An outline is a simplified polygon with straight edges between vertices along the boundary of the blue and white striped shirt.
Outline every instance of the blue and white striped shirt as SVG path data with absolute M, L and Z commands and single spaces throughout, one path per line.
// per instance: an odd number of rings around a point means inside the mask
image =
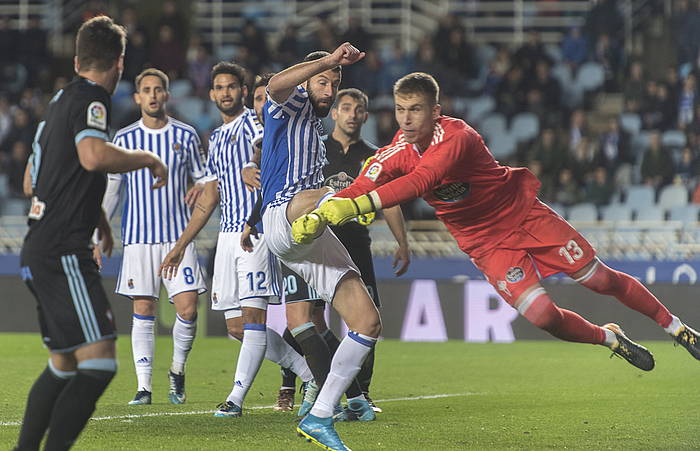
M 209 154 L 207 166 L 207 177 L 215 177 L 218 181 L 221 213 L 220 224 L 220 232 L 242 232 L 246 222 L 252 211 L 259 194 L 257 190 L 253 192 L 249 192 L 244 185 L 241 173 L 244 164 L 248 163 L 253 157 L 254 147 L 263 137 L 263 129 L 254 111 L 245 107 L 243 113 L 230 123 L 224 124 L 212 132 L 209 142 Z
M 202 160 L 200 139 L 193 127 L 169 117 L 167 125 L 159 129 L 148 128 L 140 120 L 118 131 L 113 140 L 116 145 L 129 149 L 153 152 L 162 159 L 169 172 L 168 183 L 162 189 L 151 190 L 154 180 L 147 168 L 122 174 L 110 174 L 108 188 L 103 205 L 108 215 L 112 216 L 118 204 L 118 197 L 121 190 L 120 184 L 125 185 L 126 196 L 122 216 L 122 241 L 124 245 L 135 244 L 150 244 L 175 242 L 183 232 L 190 218 L 190 211 L 185 202 L 187 188 L 188 176 L 196 182 L 202 180 L 205 175 L 205 167 Z
M 321 138 L 323 131 L 322 123 L 315 114 L 307 91 L 298 86 L 286 101 L 280 105 L 269 97 L 263 109 L 265 128 L 265 135 L 263 142 L 261 172 L 261 180 L 263 195 L 263 211 L 268 205 L 277 206 L 289 201 L 298 192 L 307 189 L 321 188 L 324 178 L 322 169 L 327 164 L 325 147 Z

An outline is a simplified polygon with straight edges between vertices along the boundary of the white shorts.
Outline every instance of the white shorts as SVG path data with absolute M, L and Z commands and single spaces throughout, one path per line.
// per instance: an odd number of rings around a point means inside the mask
M 121 271 L 117 282 L 116 293 L 132 298 L 150 297 L 159 299 L 161 280 L 165 287 L 170 299 L 182 292 L 195 291 L 199 294 L 206 292 L 206 286 L 198 260 L 194 243 L 190 243 L 186 248 L 183 260 L 178 268 L 177 275 L 171 280 L 161 278 L 158 274 L 161 263 L 176 243 L 160 243 L 158 244 L 132 244 L 124 246 Z
M 328 228 L 310 244 L 299 244 L 293 241 L 291 233 L 291 226 L 286 216 L 287 203 L 277 206 L 267 206 L 262 218 L 267 241 L 269 249 L 287 266 L 302 277 L 310 286 L 314 288 L 320 297 L 327 302 L 332 302 L 337 286 L 342 278 L 350 271 L 354 271 L 359 275 L 360 271 L 353 262 L 346 249 L 332 231 Z
M 281 271 L 278 259 L 269 251 L 262 233 L 259 239 L 251 237 L 254 247 L 253 253 L 245 252 L 241 247 L 240 242 L 241 232 L 220 232 L 218 237 L 212 284 L 212 310 L 226 311 L 234 309 L 240 311 L 240 307 L 251 307 L 265 309 L 268 303 L 279 304 L 281 295 Z

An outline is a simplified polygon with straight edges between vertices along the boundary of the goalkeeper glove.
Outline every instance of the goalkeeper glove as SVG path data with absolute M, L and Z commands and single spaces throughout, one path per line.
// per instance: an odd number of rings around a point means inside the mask
M 353 199 L 345 198 L 332 198 L 323 203 L 315 212 L 320 215 L 332 225 L 343 225 L 357 216 L 375 212 L 376 209 L 372 200 L 368 195 L 363 195 Z

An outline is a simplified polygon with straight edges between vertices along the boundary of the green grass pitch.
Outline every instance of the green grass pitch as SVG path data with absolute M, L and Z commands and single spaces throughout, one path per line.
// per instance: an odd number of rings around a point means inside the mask
M 675 348 L 670 341 L 645 343 L 656 356 L 657 368 L 645 374 L 618 358 L 608 359 L 609 352 L 601 347 L 559 342 L 520 342 L 512 344 L 422 343 L 379 342 L 372 394 L 384 411 L 374 423 L 338 424 L 337 429 L 347 444 L 355 450 L 560 449 L 700 449 L 700 437 L 697 382 L 700 366 L 683 348 Z M 90 421 L 74 450 L 309 450 L 320 449 L 295 436 L 296 415 L 271 411 L 280 382 L 279 369 L 266 360 L 247 400 L 242 419 L 213 418 L 210 412 L 229 393 L 239 343 L 222 338 L 197 338 L 188 363 L 187 382 L 188 403 L 175 407 L 167 402 L 167 373 L 172 345 L 169 337 L 158 337 L 154 373 L 154 405 L 133 407 L 125 405 L 136 392 L 129 338 L 123 335 L 119 340 L 120 371 L 100 401 L 94 416 L 104 418 Z M 0 410 L 0 449 L 11 448 L 17 436 L 27 392 L 47 360 L 37 334 L 1 334 L 0 343 L 2 392 Z M 442 397 L 419 399 L 434 394 Z

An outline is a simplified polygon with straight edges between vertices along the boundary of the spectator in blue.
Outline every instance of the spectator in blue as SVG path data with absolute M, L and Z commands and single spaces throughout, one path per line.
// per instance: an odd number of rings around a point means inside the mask
M 580 65 L 588 59 L 588 44 L 587 39 L 583 36 L 579 27 L 572 27 L 562 41 L 561 46 L 562 55 L 564 62 L 572 66 L 572 70 Z

